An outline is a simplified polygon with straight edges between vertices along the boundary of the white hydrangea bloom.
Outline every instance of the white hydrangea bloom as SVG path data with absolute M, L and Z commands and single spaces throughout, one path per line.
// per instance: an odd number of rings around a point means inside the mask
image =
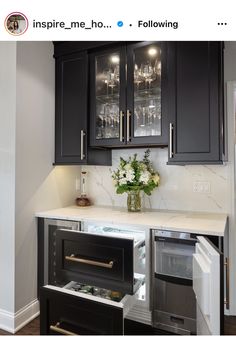
M 133 181 L 135 177 L 134 170 L 133 169 L 129 169 L 128 171 L 127 169 L 126 176 L 127 181 L 132 182 L 133 182 Z
M 119 183 L 120 185 L 124 185 L 127 184 L 128 181 L 126 177 L 122 177 L 124 178 L 120 178 Z
M 120 170 L 119 173 L 119 177 L 121 178 L 125 177 L 126 171 L 124 170 Z
M 150 178 L 151 174 L 146 170 L 147 171 L 143 171 L 140 176 L 140 180 L 139 178 L 140 182 L 141 182 L 145 185 L 147 184 Z

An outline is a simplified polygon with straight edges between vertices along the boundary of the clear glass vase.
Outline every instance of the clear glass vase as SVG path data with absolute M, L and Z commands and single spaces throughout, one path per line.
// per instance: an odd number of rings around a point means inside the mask
M 127 208 L 129 212 L 140 212 L 141 210 L 141 200 L 140 191 L 138 190 L 134 190 L 132 191 L 128 191 L 127 194 Z

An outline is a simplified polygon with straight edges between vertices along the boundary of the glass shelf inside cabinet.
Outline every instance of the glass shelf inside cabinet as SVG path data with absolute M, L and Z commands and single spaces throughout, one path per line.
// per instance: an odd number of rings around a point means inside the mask
M 139 48 L 137 48 L 134 53 L 134 71 L 133 75 L 134 81 L 134 137 L 140 137 L 157 136 L 161 135 L 161 63 L 161 47 L 157 44 L 152 44 Z
M 120 88 L 120 53 L 110 53 L 102 55 L 96 57 L 96 139 L 119 138 L 119 119 L 119 110 Z

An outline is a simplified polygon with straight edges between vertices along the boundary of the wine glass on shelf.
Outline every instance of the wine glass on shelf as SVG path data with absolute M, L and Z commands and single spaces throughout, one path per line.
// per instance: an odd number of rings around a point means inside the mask
M 141 65 L 141 72 L 143 79 L 144 77 L 145 83 L 145 88 L 147 91 L 147 82 L 149 85 L 148 87 L 150 91 L 150 85 L 151 83 L 154 79 L 154 70 L 150 62 L 148 62 L 146 63 Z
M 137 86 L 137 90 L 138 92 L 140 83 L 144 82 L 143 81 L 142 75 L 141 74 L 141 70 L 139 69 L 137 64 L 135 64 L 134 69 L 134 82 Z
M 108 99 L 109 93 L 109 84 L 111 80 L 111 69 L 105 69 L 103 72 L 104 83 L 106 84 L 106 93 Z
M 138 129 L 140 125 L 140 119 L 141 111 L 140 106 L 136 106 L 134 110 L 134 120 L 135 128 Z
M 113 95 L 114 91 L 114 89 L 117 85 L 119 82 L 119 65 L 117 65 L 113 68 L 111 68 L 104 70 L 104 83 L 106 84 L 107 96 L 108 98 L 109 94 L 109 88 L 111 88 L 111 95 Z
M 101 104 L 100 110 L 97 116 L 97 136 L 99 139 L 104 137 L 105 121 L 105 108 L 104 103 L 102 106 Z
M 156 59 L 154 66 L 154 70 L 155 74 L 159 77 L 161 76 L 161 61 L 158 59 Z
M 146 125 L 146 119 L 147 111 L 147 107 L 142 107 L 142 121 L 140 125 L 140 126 L 145 127 Z
M 113 104 L 111 114 L 112 123 L 111 121 L 112 134 L 112 138 L 118 138 L 119 136 L 119 106 L 117 104 Z
M 120 75 L 120 73 L 119 64 L 117 64 L 114 68 L 114 79 L 118 86 L 119 83 Z
M 111 72 L 110 75 L 110 79 L 108 83 L 108 85 L 111 89 L 111 94 L 113 97 L 114 89 L 115 85 L 116 87 L 115 76 L 114 72 Z

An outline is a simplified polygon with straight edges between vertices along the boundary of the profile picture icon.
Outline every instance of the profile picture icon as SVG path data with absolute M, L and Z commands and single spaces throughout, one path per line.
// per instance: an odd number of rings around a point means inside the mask
M 13 12 L 8 15 L 5 20 L 5 27 L 8 33 L 12 35 L 17 36 L 24 34 L 28 28 L 28 20 L 26 16 L 22 13 L 18 12 Z

